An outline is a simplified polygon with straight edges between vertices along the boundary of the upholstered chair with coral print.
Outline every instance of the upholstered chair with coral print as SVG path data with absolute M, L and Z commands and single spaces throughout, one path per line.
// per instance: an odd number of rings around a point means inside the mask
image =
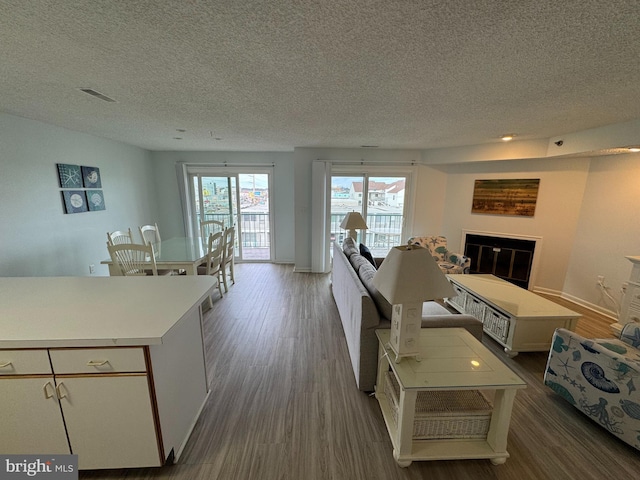
M 640 451 L 640 324 L 632 322 L 624 326 L 619 338 L 585 338 L 574 332 L 560 328 L 555 330 L 544 376 L 544 384 L 604 429 Z M 597 442 L 596 438 L 590 441 Z
M 418 245 L 429 250 L 441 269 L 446 274 L 458 274 L 469 273 L 471 260 L 467 257 L 461 254 L 449 251 L 447 247 L 447 239 L 443 236 L 423 236 L 421 237 L 411 237 L 408 242 L 413 245 Z

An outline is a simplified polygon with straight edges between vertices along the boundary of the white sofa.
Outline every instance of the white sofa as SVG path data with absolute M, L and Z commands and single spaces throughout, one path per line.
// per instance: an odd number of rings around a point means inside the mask
M 357 385 L 360 390 L 369 392 L 374 390 L 376 379 L 378 342 L 374 330 L 382 328 L 390 328 L 391 306 L 371 283 L 376 269 L 360 252 L 351 238 L 346 238 L 342 248 L 337 242 L 333 244 L 332 292 L 339 312 Z M 473 316 L 454 314 L 436 302 L 424 302 L 422 314 L 422 327 L 464 327 L 477 338 L 482 340 L 482 323 Z

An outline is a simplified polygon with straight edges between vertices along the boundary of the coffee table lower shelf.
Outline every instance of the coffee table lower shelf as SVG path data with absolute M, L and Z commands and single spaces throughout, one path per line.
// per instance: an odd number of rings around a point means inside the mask
M 472 459 L 490 459 L 493 464 L 497 465 L 505 463 L 510 454 L 506 450 L 496 451 L 486 439 L 431 439 L 427 440 L 417 439 L 412 439 L 410 451 L 406 453 L 401 448 L 397 427 L 389 398 L 385 392 L 376 391 L 376 397 L 379 403 L 388 432 L 394 448 L 393 453 L 394 458 L 401 467 L 407 467 L 414 461 Z

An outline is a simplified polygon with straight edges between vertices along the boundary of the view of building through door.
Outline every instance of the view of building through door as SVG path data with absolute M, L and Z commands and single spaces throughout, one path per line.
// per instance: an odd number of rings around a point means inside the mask
M 364 175 L 348 176 L 333 175 L 331 183 L 331 210 L 330 214 L 331 240 L 342 242 L 347 232 L 339 227 L 347 212 L 356 211 L 361 213 L 366 222 L 368 230 L 358 232 L 358 240 L 369 248 L 374 256 L 384 257 L 393 246 L 401 245 L 405 242 L 402 237 L 405 213 L 405 197 L 407 180 L 406 176 L 387 177 L 375 176 Z
M 240 173 L 221 175 L 194 173 L 191 180 L 192 219 L 194 236 L 199 234 L 201 221 L 215 220 L 224 222 L 225 227 L 236 225 L 236 256 L 239 261 L 268 261 L 272 260 L 271 247 L 271 222 L 269 192 L 269 173 Z

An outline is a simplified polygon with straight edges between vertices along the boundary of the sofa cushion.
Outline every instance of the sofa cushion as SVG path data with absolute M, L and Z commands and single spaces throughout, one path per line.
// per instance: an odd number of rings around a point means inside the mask
M 360 254 L 365 258 L 375 267 L 376 267 L 376 263 L 368 247 L 365 245 L 361 243 L 359 247 Z
M 359 250 L 353 238 L 349 237 L 348 237 L 344 239 L 343 244 L 343 251 L 348 258 L 350 258 L 352 254 L 357 253 L 359 253 Z
M 392 314 L 392 306 L 382 294 L 377 289 L 373 284 L 373 278 L 376 273 L 376 269 L 369 262 L 365 260 L 367 264 L 361 265 L 358 274 L 361 281 L 369 293 L 377 307 L 381 316 L 391 320 Z

